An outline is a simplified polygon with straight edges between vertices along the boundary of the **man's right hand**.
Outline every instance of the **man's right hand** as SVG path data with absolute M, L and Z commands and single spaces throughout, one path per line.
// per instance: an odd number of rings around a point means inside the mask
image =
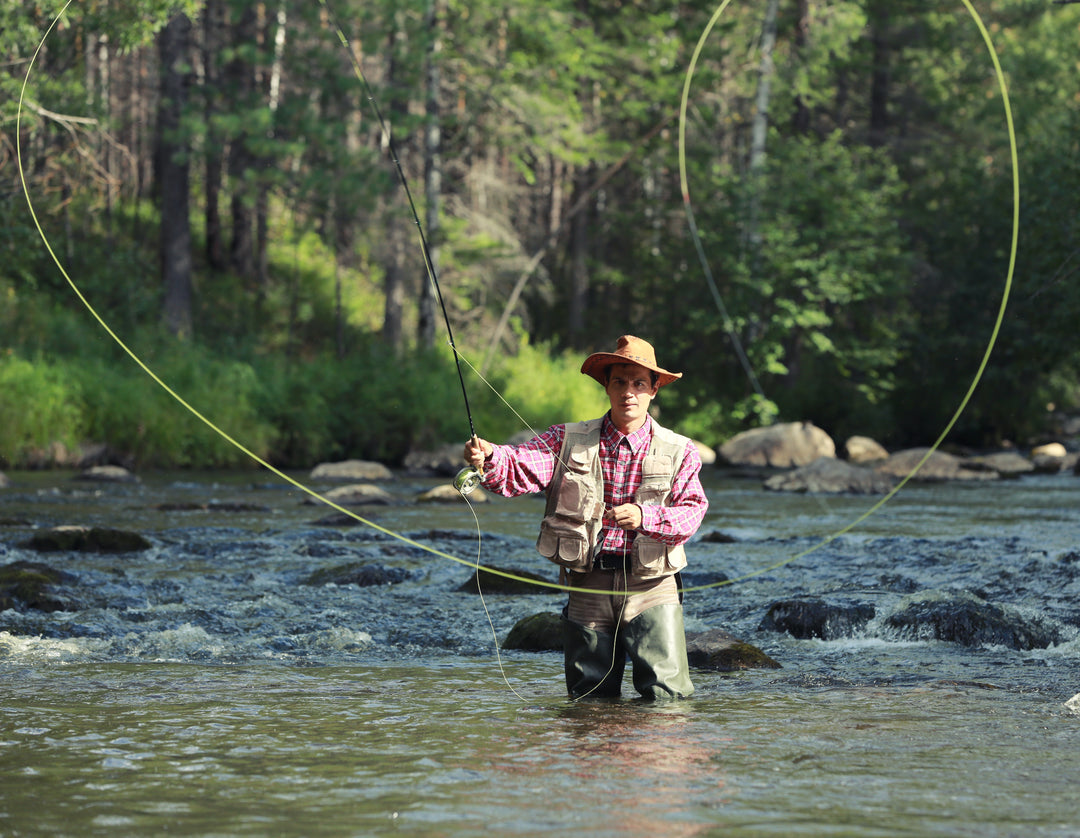
M 470 465 L 478 471 L 482 473 L 486 459 L 493 453 L 493 445 L 485 440 L 473 436 L 465 445 L 463 454 L 465 462 Z

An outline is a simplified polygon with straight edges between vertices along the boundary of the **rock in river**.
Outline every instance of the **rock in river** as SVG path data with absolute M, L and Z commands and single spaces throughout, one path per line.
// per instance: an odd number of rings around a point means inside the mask
M 687 633 L 687 649 L 689 662 L 692 667 L 724 672 L 766 668 L 771 669 L 781 668 L 780 664 L 756 647 L 720 630 L 708 630 L 703 632 Z M 528 616 L 518 621 L 507 636 L 502 648 L 528 651 L 563 651 L 563 630 L 562 619 L 558 614 L 546 612 Z
M 834 458 L 822 457 L 808 465 L 770 477 L 763 484 L 768 490 L 823 493 L 887 494 L 898 482 L 891 477 L 866 467 L 855 465 Z
M 113 553 L 136 552 L 149 549 L 153 546 L 148 540 L 138 533 L 111 528 L 74 526 L 62 526 L 34 532 L 28 541 L 20 546 L 40 552 L 52 552 L 69 551 L 99 553 Z
M 385 466 L 377 462 L 358 460 L 347 460 L 336 462 L 321 463 L 313 469 L 310 476 L 310 480 L 361 480 L 365 481 L 388 480 L 393 479 L 393 473 Z
M 874 605 L 867 603 L 832 603 L 819 598 L 783 600 L 773 603 L 759 626 L 761 630 L 785 632 L 796 638 L 803 639 L 816 638 L 826 640 L 832 640 L 854 636 L 876 615 Z
M 28 608 L 45 612 L 68 611 L 78 610 L 80 606 L 57 586 L 74 581 L 74 576 L 36 562 L 17 561 L 0 567 L 0 610 Z
M 726 442 L 719 448 L 719 457 L 731 465 L 762 466 L 785 468 L 806 465 L 821 457 L 835 457 L 835 444 L 826 432 L 809 422 L 791 422 L 743 431 Z
M 989 645 L 997 645 L 1019 650 L 1046 648 L 1061 641 L 1061 631 L 1050 619 L 1031 618 L 1012 608 L 993 604 L 967 592 L 922 591 L 905 597 L 885 621 L 888 626 L 898 630 L 904 639 L 926 640 L 933 639 L 957 643 L 970 647 Z
M 368 484 L 354 484 L 337 488 L 321 493 L 321 499 L 310 496 L 306 497 L 303 503 L 309 505 L 323 504 L 323 499 L 336 505 L 345 507 L 384 504 L 391 504 L 394 500 L 392 495 L 379 487 Z

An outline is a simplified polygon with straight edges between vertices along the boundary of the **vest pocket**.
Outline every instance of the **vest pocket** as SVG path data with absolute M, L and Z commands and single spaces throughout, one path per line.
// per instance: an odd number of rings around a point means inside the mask
M 557 515 L 548 515 L 542 521 L 537 544 L 537 548 L 541 555 L 569 570 L 578 571 L 588 570 L 591 563 L 591 559 L 585 524 Z
M 669 548 L 666 544 L 651 538 L 639 535 L 633 542 L 632 551 L 632 574 L 648 578 L 673 574 L 686 566 L 685 551 L 679 548 Z

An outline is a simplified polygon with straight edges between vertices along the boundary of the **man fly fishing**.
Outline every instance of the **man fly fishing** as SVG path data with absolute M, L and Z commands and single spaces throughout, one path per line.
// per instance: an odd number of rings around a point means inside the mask
M 592 353 L 580 369 L 604 386 L 611 408 L 603 417 L 584 422 L 556 425 L 520 446 L 496 445 L 474 436 L 464 447 L 464 460 L 482 474 L 481 486 L 508 497 L 546 491 L 547 504 L 537 543 L 540 553 L 562 567 L 562 577 L 571 589 L 563 612 L 565 676 L 571 698 L 620 696 L 626 658 L 631 660 L 633 685 L 643 697 L 654 699 L 688 697 L 693 691 L 687 659 L 679 571 L 687 564 L 683 545 L 698 529 L 709 505 L 700 481 L 701 457 L 692 441 L 657 424 L 647 412 L 659 389 L 682 377 L 657 366 L 653 346 L 638 337 L 620 336 L 615 351 Z

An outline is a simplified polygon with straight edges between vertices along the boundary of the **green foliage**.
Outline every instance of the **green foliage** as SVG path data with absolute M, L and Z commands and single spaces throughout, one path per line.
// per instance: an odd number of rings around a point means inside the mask
M 489 399 L 484 411 L 477 414 L 478 434 L 498 442 L 522 431 L 542 431 L 552 424 L 590 419 L 602 415 L 608 408 L 608 402 L 602 387 L 590 377 L 581 374 L 580 368 L 585 356 L 572 352 L 556 353 L 551 346 L 534 346 L 526 343 L 515 356 L 502 357 L 489 377 L 489 383 L 501 397 L 495 405 Z
M 773 418 L 812 419 L 838 436 L 855 431 L 903 442 L 926 443 L 945 425 L 970 382 L 996 322 L 1011 237 L 1011 169 L 1001 101 L 980 33 L 959 7 L 857 1 L 781 7 L 763 180 L 747 177 L 748 150 L 760 62 L 761 6 L 732 3 L 703 51 L 689 105 L 686 159 L 697 224 L 730 321 L 725 323 L 703 278 L 684 219 L 675 160 L 675 111 L 689 54 L 716 3 L 667 4 L 651 0 L 488 4 L 449 0 L 440 54 L 444 216 L 437 235 L 443 288 L 459 340 L 478 354 L 532 253 L 544 253 L 513 315 L 518 343 L 490 371 L 491 384 L 523 418 L 465 370 L 478 433 L 493 439 L 604 411 L 603 391 L 577 371 L 582 355 L 632 331 L 653 341 L 664 364 L 686 374 L 658 400 L 664 422 L 711 443 Z M 404 257 L 389 232 L 412 227 L 365 90 L 318 3 L 286 4 L 285 50 L 276 54 L 277 16 L 257 14 L 252 0 L 233 0 L 203 69 L 219 71 L 213 86 L 194 81 L 178 139 L 191 143 L 195 239 L 205 238 L 206 165 L 216 160 L 225 177 L 218 200 L 227 248 L 232 200 L 251 209 L 266 196 L 269 268 L 256 278 L 196 262 L 194 338 L 177 346 L 156 335 L 161 303 L 156 209 L 146 181 L 151 134 L 120 99 L 153 101 L 154 83 L 111 97 L 87 50 L 107 33 L 117 79 L 129 78 L 171 13 L 201 11 L 194 0 L 72 5 L 38 57 L 19 134 L 34 205 L 50 243 L 88 301 L 181 394 L 246 445 L 284 466 L 353 455 L 396 463 L 411 449 L 464 438 L 469 431 L 450 350 L 389 352 L 381 343 L 383 266 L 395 262 L 412 298 L 424 276 L 410 234 Z M 1036 434 L 1049 404 L 1075 403 L 1080 355 L 1073 337 L 1080 310 L 1077 7 L 998 0 L 982 7 L 1013 93 L 1024 192 L 1023 235 L 1012 296 L 984 382 L 956 428 L 957 439 L 978 444 Z M 0 198 L 0 332 L 11 368 L 23 397 L 55 417 L 44 434 L 8 417 L 5 456 L 17 458 L 51 440 L 103 439 L 147 465 L 241 465 L 246 459 L 139 373 L 83 308 L 43 248 L 15 180 Z M 343 0 L 333 5 L 388 117 L 409 182 L 419 195 L 427 3 Z M 4 13 L 0 34 L 0 161 L 13 171 L 15 105 L 30 55 L 49 22 L 49 12 L 25 2 Z M 734 350 L 732 334 L 742 343 L 765 395 L 755 392 Z M 570 309 L 583 298 L 582 330 L 570 333 Z M 273 107 L 266 92 L 271 77 L 281 82 Z M 406 322 L 414 322 L 415 299 L 406 300 Z M 114 167 L 102 178 L 106 148 Z
M 60 442 L 71 448 L 83 440 L 84 426 L 78 397 L 82 382 L 68 367 L 38 360 L 34 362 L 20 358 L 10 350 L 0 356 L 0 464 L 17 464 L 34 455 L 40 455 L 51 443 Z
M 106 441 L 144 467 L 216 468 L 251 464 L 249 458 L 132 364 L 121 364 L 96 358 L 80 366 L 83 382 L 83 402 L 89 439 Z M 144 359 L 154 373 L 192 408 L 220 430 L 264 460 L 269 454 L 276 430 L 257 413 L 259 382 L 251 365 L 213 357 L 196 347 L 179 345 L 147 352 Z

